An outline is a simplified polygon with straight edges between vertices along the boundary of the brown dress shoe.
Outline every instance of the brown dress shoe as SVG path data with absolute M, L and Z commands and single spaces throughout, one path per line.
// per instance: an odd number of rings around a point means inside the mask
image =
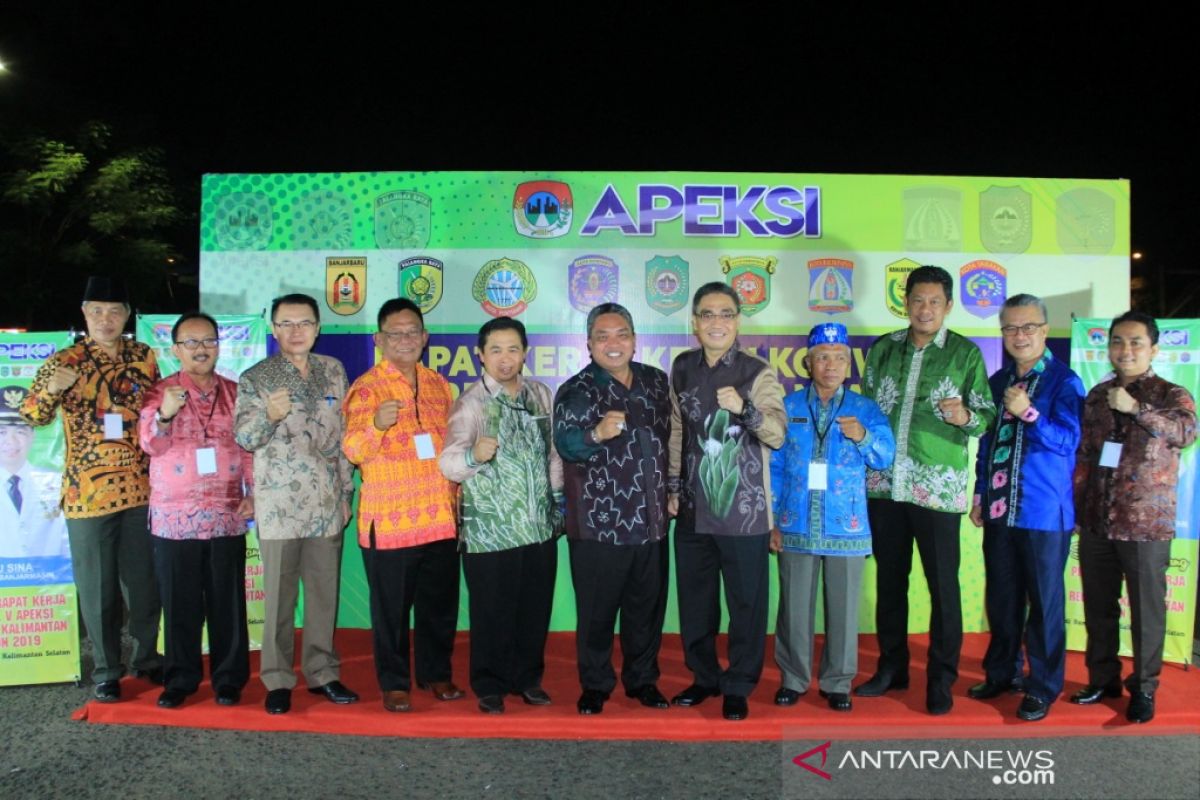
M 418 688 L 430 690 L 435 699 L 442 701 L 449 701 L 459 699 L 465 696 L 465 692 L 454 684 L 452 681 L 437 681 L 428 683 L 418 683 Z
M 383 705 L 386 710 L 392 712 L 408 712 L 411 708 L 409 692 L 403 690 L 383 691 Z

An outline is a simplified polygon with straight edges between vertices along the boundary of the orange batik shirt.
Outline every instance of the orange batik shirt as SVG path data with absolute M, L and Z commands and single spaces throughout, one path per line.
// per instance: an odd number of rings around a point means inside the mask
M 455 486 L 441 474 L 437 457 L 443 449 L 452 397 L 449 383 L 434 371 L 417 364 L 417 387 L 413 387 L 392 364 L 384 360 L 356 380 L 349 390 L 343 407 L 347 422 L 342 448 L 348 459 L 362 470 L 362 482 L 357 519 L 359 545 L 370 548 L 370 535 L 373 524 L 376 549 L 395 549 L 455 538 Z M 396 424 L 384 432 L 374 426 L 374 415 L 381 402 L 398 399 L 401 403 Z M 420 458 L 432 445 L 433 457 Z M 428 442 L 418 441 L 422 434 L 428 434 Z

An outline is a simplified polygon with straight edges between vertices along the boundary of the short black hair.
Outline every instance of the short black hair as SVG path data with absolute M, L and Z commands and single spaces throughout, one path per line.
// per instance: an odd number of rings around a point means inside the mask
M 923 265 L 909 273 L 906 283 L 906 296 L 913 291 L 915 285 L 923 283 L 935 283 L 942 286 L 947 301 L 953 302 L 953 279 L 945 269 L 932 265 Z
M 734 289 L 725 283 L 718 281 L 714 281 L 705 284 L 698 288 L 694 295 L 692 303 L 692 313 L 696 314 L 701 300 L 705 297 L 711 294 L 722 294 L 732 299 L 739 313 L 741 305 L 740 297 Z
M 418 305 L 408 298 L 399 297 L 390 299 L 383 304 L 378 313 L 377 324 L 380 331 L 386 319 L 391 315 L 405 311 L 411 311 L 417 316 L 423 328 L 424 324 L 423 314 Z
M 630 333 L 635 334 L 634 324 L 630 312 L 623 305 L 613 302 L 606 302 L 596 306 L 589 312 L 586 323 L 587 336 L 590 340 L 597 318 L 606 314 L 614 314 L 620 316 L 629 325 Z
M 1119 324 L 1130 322 L 1143 324 L 1146 328 L 1152 345 L 1157 345 L 1159 338 L 1159 329 L 1156 321 L 1154 317 L 1146 313 L 1134 310 L 1129 310 L 1112 320 L 1109 331 L 1110 340 L 1115 327 Z
M 178 344 L 178 333 L 180 328 L 184 323 L 196 319 L 201 319 L 211 324 L 215 333 L 219 336 L 219 327 L 215 319 L 208 314 L 198 310 L 194 310 L 185 313 L 180 316 L 172 328 L 172 341 Z
M 319 308 L 316 300 L 311 296 L 301 293 L 291 293 L 273 299 L 270 311 L 270 319 L 273 324 L 279 306 L 285 304 L 306 305 L 310 307 L 314 315 L 316 323 L 320 323 L 320 317 Z
M 513 330 L 517 332 L 521 341 L 523 348 L 528 349 L 528 343 L 525 326 L 520 320 L 508 317 L 497 317 L 484 324 L 479 330 L 478 339 L 478 347 L 481 352 L 485 347 L 487 339 L 493 332 L 505 330 Z

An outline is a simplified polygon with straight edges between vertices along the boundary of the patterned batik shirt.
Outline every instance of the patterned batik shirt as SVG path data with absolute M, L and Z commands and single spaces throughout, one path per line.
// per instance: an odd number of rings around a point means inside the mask
M 868 497 L 910 503 L 937 511 L 964 513 L 969 509 L 967 438 L 984 434 L 995 419 L 984 362 L 978 347 L 968 339 L 943 327 L 925 347 L 914 347 L 905 328 L 878 338 L 868 352 L 862 387 L 863 394 L 874 400 L 889 420 L 896 438 L 896 457 L 891 469 L 867 471 Z M 967 424 L 961 427 L 945 423 L 938 405 L 942 399 L 961 398 L 970 415 Z
M 516 397 L 511 396 L 485 371 L 480 381 L 468 388 L 455 402 L 451 412 L 446 447 L 440 458 L 441 471 L 449 480 L 462 484 L 462 537 L 468 553 L 496 552 L 548 541 L 554 536 L 558 519 L 558 498 L 562 491 L 562 464 L 551 438 L 551 393 L 546 385 L 521 378 Z M 475 465 L 471 452 L 476 441 L 483 435 L 495 436 L 499 446 L 491 460 Z
M 663 370 L 635 362 L 631 363 L 632 381 L 628 388 L 593 362 L 561 386 L 555 400 L 554 442 L 564 462 L 564 480 L 567 503 L 567 534 L 571 539 L 591 540 L 620 545 L 637 545 L 661 540 L 667 533 L 666 496 L 667 448 L 669 438 L 671 406 L 668 379 Z M 626 427 L 617 437 L 595 443 L 591 433 L 607 412 L 624 411 Z
M 333 537 L 340 535 L 348 521 L 349 505 L 353 495 L 352 466 L 342 453 L 343 423 L 341 408 L 348 382 L 342 363 L 331 357 L 309 353 L 307 378 L 281 354 L 269 357 L 244 372 L 240 378 L 235 415 L 235 437 L 239 445 L 254 453 L 255 513 L 259 538 L 269 540 Z M 293 406 L 289 415 L 276 424 L 267 417 L 266 396 L 280 387 L 289 390 Z
M 62 499 L 64 514 L 68 519 L 97 517 L 149 503 L 149 457 L 139 446 L 137 422 L 147 391 L 160 379 L 155 354 L 146 344 L 121 339 L 115 360 L 90 338 L 56 353 L 41 366 L 19 413 L 34 427 L 51 424 L 61 406 L 66 448 Z M 49 380 L 58 363 L 78 371 L 78 381 L 57 397 L 48 391 Z M 104 418 L 109 412 L 121 415 L 122 435 L 118 441 L 104 439 Z
M 1168 541 L 1176 535 L 1176 514 L 1180 451 L 1194 442 L 1198 431 L 1195 402 L 1186 389 L 1156 376 L 1152 369 L 1124 387 L 1139 405 L 1131 416 L 1108 408 L 1107 392 L 1120 385 L 1115 378 L 1100 383 L 1088 393 L 1084 404 L 1083 433 L 1076 459 L 1074 482 L 1076 518 L 1085 534 L 1123 541 Z M 1106 441 L 1121 444 L 1120 458 L 1115 469 L 1098 465 Z

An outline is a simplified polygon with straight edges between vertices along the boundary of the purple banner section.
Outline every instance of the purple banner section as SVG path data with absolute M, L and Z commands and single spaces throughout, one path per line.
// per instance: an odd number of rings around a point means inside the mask
M 586 346 L 586 335 L 581 334 L 530 334 L 525 374 L 550 386 L 554 391 L 590 361 Z M 423 361 L 449 380 L 458 393 L 478 380 L 480 368 L 475 352 L 477 334 L 436 334 L 431 334 Z M 806 352 L 807 335 L 762 335 L 746 334 L 739 337 L 742 348 L 752 350 L 771 364 L 786 392 L 790 393 L 807 382 L 808 376 L 801 362 Z M 375 363 L 375 351 L 371 334 L 324 334 L 320 338 L 314 351 L 340 358 L 352 382 Z M 647 334 L 638 336 L 635 360 L 655 366 L 668 372 L 675 357 L 696 345 L 695 337 L 682 334 Z M 867 351 L 877 337 L 851 335 L 852 356 L 850 384 L 856 387 L 861 381 Z M 989 374 L 999 368 L 1002 349 L 999 336 L 973 339 L 982 351 Z M 1056 355 L 1064 358 L 1070 343 L 1065 340 L 1051 342 Z M 271 352 L 276 351 L 272 339 Z

